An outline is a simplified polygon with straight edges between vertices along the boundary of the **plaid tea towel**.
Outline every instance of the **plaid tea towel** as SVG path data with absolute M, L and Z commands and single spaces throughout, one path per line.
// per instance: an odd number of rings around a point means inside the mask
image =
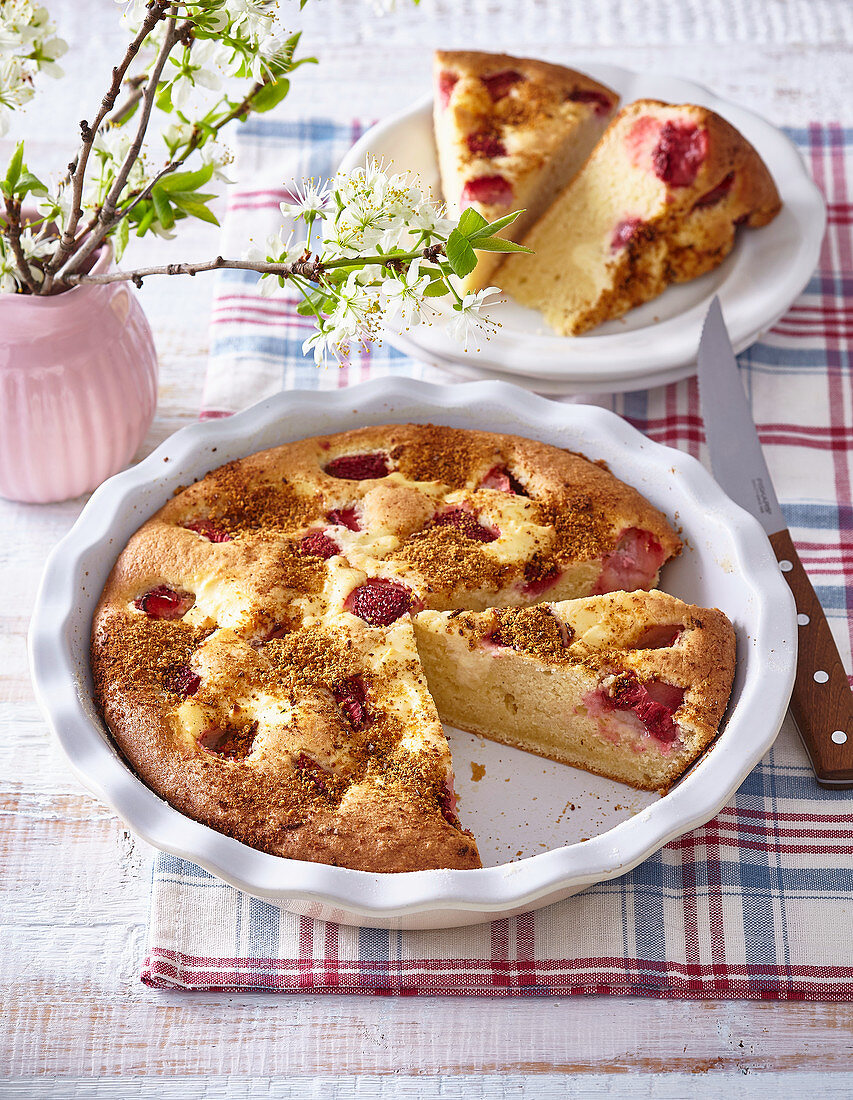
M 436 995 L 632 994 L 660 997 L 843 1000 L 853 999 L 853 792 L 827 792 L 817 785 L 790 720 L 773 748 L 716 819 L 666 846 L 632 872 L 543 910 L 470 928 L 426 932 L 342 927 L 295 916 L 243 894 L 182 859 L 160 854 L 155 865 L 144 983 L 157 988 Z M 767 337 L 740 356 L 765 451 L 795 541 L 827 613 L 849 669 L 853 620 L 853 375 L 851 371 L 853 244 L 848 176 L 853 168 L 853 130 L 816 125 L 789 132 L 806 156 L 829 202 L 829 227 L 818 271 L 794 306 Z M 282 388 L 333 388 L 392 371 L 447 382 L 446 374 L 384 347 L 367 351 L 342 370 L 317 371 L 300 353 L 310 328 L 289 303 L 260 297 L 252 274 L 225 271 L 218 276 L 204 415 L 224 415 Z M 283 122 L 261 119 L 244 126 L 240 150 L 242 185 L 232 192 L 224 236 L 231 251 L 276 229 L 286 180 L 327 176 L 361 129 L 323 120 Z M 702 458 L 704 441 L 695 378 L 674 385 L 599 400 L 652 437 Z

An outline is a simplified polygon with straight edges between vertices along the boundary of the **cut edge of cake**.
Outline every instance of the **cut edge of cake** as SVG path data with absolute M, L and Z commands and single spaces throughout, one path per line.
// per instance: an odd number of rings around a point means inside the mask
M 717 267 L 734 247 L 738 226 L 761 227 L 773 220 L 782 204 L 770 173 L 756 150 L 731 124 L 707 108 L 648 99 L 630 103 L 615 116 L 584 166 L 521 241 L 535 254 L 509 256 L 497 282 L 520 304 L 540 310 L 548 324 L 561 335 L 581 334 L 661 294 L 669 284 L 691 280 Z
M 645 790 L 666 791 L 715 739 L 729 698 L 735 670 L 735 633 L 723 612 L 688 604 L 659 591 L 610 594 L 520 608 L 458 613 L 423 611 L 414 616 L 416 639 L 429 688 L 442 720 L 450 725 Z

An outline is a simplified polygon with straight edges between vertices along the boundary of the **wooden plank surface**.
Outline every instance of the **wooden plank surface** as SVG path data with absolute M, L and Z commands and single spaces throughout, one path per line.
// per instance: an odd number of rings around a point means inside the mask
M 247 1097 L 523 1096 L 785 1096 L 796 1090 L 827 1098 L 853 1095 L 850 1005 L 833 1004 L 659 1001 L 621 998 L 484 1000 L 154 993 L 139 983 L 152 852 L 79 787 L 52 743 L 32 696 L 26 660 L 25 632 L 44 559 L 83 507 L 80 499 L 49 507 L 0 502 L 0 573 L 4 581 L 0 617 L 0 1094 L 40 1097 L 144 1097 L 165 1095 L 155 1078 L 177 1074 L 168 1095 Z M 299 71 L 288 113 L 378 117 L 425 90 L 433 45 L 476 46 L 564 59 L 598 60 L 683 73 L 788 125 L 850 117 L 849 49 L 853 31 L 853 6 L 843 0 L 814 0 L 813 4 L 663 0 L 640 6 L 606 0 L 592 6 L 548 0 L 521 6 L 511 0 L 434 0 L 382 23 L 362 0 L 317 0 L 306 9 L 306 50 L 319 54 L 322 64 Z M 178 283 L 150 280 L 142 291 L 161 357 L 160 405 L 142 455 L 198 413 L 207 347 L 210 283 L 201 277 Z M 115 5 L 102 0 L 52 0 L 51 9 L 78 52 L 63 59 L 75 96 L 51 86 L 25 116 L 32 168 L 47 172 L 81 116 L 81 99 L 94 100 L 119 38 Z M 218 248 L 215 228 L 192 225 L 179 243 L 143 242 L 135 260 L 208 257 Z M 0 145 L 0 164 L 8 154 L 14 133 Z

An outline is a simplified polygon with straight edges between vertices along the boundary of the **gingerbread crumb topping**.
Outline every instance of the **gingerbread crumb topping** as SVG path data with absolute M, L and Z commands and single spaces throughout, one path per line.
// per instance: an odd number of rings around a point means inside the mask
M 397 551 L 397 558 L 416 567 L 425 579 L 431 591 L 450 594 L 460 587 L 497 590 L 507 584 L 520 569 L 517 565 L 501 564 L 483 550 L 481 543 L 470 538 L 457 528 L 446 526 L 432 526 L 412 534 Z
M 507 646 L 544 660 L 570 662 L 568 650 L 575 632 L 568 625 L 559 621 L 548 607 L 537 605 L 526 608 L 510 608 L 495 610 L 494 614 L 497 624 L 491 635 L 491 640 L 497 644 Z

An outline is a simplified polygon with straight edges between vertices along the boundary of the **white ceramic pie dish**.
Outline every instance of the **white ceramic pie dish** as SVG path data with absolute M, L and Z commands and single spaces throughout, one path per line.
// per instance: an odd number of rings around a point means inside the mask
M 624 104 L 643 97 L 710 107 L 737 127 L 759 152 L 773 175 L 783 202 L 782 211 L 768 227 L 740 232 L 733 252 L 718 269 L 694 281 L 667 289 L 660 297 L 578 338 L 554 335 L 538 313 L 506 299 L 488 311 L 502 328 L 478 350 L 463 351 L 439 323 L 386 333 L 390 343 L 407 353 L 452 369 L 454 365 L 470 377 L 517 376 L 543 393 L 621 392 L 671 382 L 695 373 L 695 358 L 704 317 L 714 294 L 719 296 L 735 351 L 744 350 L 775 324 L 805 287 L 817 264 L 826 221 L 825 203 L 793 143 L 778 129 L 757 114 L 721 98 L 702 85 L 675 76 L 650 72 L 637 73 L 611 65 L 593 64 L 577 66 L 619 93 Z M 428 96 L 368 130 L 343 159 L 340 168 L 350 170 L 374 155 L 391 163 L 395 171 L 412 171 L 437 195 L 441 194 L 432 126 L 432 96 Z
M 342 390 L 283 392 L 231 418 L 192 425 L 176 433 L 142 463 L 110 479 L 95 492 L 72 530 L 49 557 L 29 632 L 31 665 L 39 702 L 68 759 L 86 787 L 113 808 L 131 829 L 156 847 L 190 859 L 236 887 L 296 912 L 344 923 L 419 928 L 475 923 L 539 907 L 629 870 L 669 840 L 712 818 L 770 747 L 784 717 L 793 682 L 797 632 L 792 598 L 760 525 L 728 499 L 695 459 L 650 441 L 613 413 L 593 406 L 559 404 L 496 381 L 441 387 L 404 379 L 383 379 Z M 605 460 L 616 475 L 633 484 L 682 527 L 687 549 L 665 571 L 662 586 L 680 598 L 725 609 L 737 628 L 739 657 L 732 702 L 719 740 L 664 799 L 451 730 L 463 823 L 475 832 L 487 867 L 477 870 L 431 871 L 385 875 L 289 860 L 256 851 L 180 814 L 141 783 L 114 749 L 94 706 L 88 652 L 92 612 L 110 568 L 132 532 L 174 492 L 223 462 L 296 438 L 368 424 L 414 420 L 524 434 Z M 471 762 L 486 770 L 477 784 Z

